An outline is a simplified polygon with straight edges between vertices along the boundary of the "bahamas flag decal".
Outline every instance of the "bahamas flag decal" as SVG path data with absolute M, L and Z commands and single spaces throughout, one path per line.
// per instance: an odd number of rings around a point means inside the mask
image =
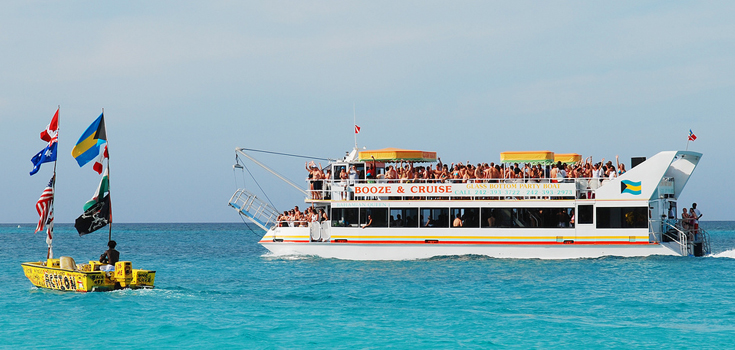
M 622 180 L 621 183 L 621 193 L 628 193 L 634 195 L 640 195 L 641 193 L 641 182 L 635 182 L 628 180 Z

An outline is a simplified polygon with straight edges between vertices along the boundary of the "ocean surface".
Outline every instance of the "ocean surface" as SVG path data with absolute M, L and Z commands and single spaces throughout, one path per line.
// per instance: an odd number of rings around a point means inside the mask
M 46 247 L 43 234 L 32 234 L 36 224 L 0 225 L 0 348 L 56 348 L 67 349 L 126 348 L 136 349 L 163 348 L 249 349 L 338 348 L 360 349 L 535 348 L 593 349 L 600 348 L 734 349 L 735 341 L 735 222 L 702 222 L 702 226 L 710 232 L 714 254 L 704 258 L 683 257 L 615 258 L 560 260 L 520 260 L 477 257 L 446 257 L 415 261 L 383 262 L 346 261 L 308 257 L 275 258 L 256 243 L 262 232 L 243 224 L 115 224 L 112 232 L 122 259 L 133 261 L 133 267 L 156 270 L 156 289 L 99 293 L 69 293 L 35 289 L 24 275 L 20 263 L 45 259 Z M 106 249 L 107 229 L 80 238 L 71 225 L 56 225 L 55 256 L 72 256 L 78 263 L 94 260 Z

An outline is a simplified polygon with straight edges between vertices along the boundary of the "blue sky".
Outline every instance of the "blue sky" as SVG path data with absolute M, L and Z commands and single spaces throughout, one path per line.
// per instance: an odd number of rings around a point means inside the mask
M 61 111 L 56 213 L 57 222 L 73 222 L 100 179 L 89 167 L 79 168 L 69 153 L 83 131 L 105 109 L 111 159 L 110 182 L 116 222 L 224 222 L 240 220 L 226 203 L 243 176 L 232 173 L 235 146 L 323 157 L 340 157 L 353 146 L 353 104 L 360 127 L 359 145 L 371 148 L 398 147 L 436 151 L 444 161 L 497 162 L 500 152 L 514 150 L 546 150 L 612 159 L 618 154 L 628 166 L 632 157 L 685 148 L 689 128 L 699 137 L 688 148 L 705 154 L 681 199 L 686 205 L 695 200 L 708 220 L 734 220 L 735 204 L 727 177 L 735 172 L 732 159 L 735 99 L 735 3 L 728 2 L 663 1 L 659 2 L 502 2 L 470 1 L 270 2 L 189 1 L 75 2 L 21 2 L 5 4 L 0 16 L 0 137 L 3 147 L 0 157 L 0 223 L 30 223 L 38 220 L 34 205 L 52 172 L 48 163 L 32 178 L 30 158 L 45 146 L 38 136 L 60 104 Z M 281 211 L 301 203 L 302 195 L 252 167 L 252 172 Z M 302 159 L 255 155 L 295 182 L 306 178 Z

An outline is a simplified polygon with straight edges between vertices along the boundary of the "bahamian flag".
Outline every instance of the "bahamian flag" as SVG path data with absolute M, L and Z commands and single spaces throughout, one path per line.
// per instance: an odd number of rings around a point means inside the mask
M 102 113 L 85 131 L 81 136 L 72 151 L 72 155 L 77 161 L 80 167 L 84 166 L 85 164 L 99 156 L 100 146 L 106 142 L 106 132 L 104 120 L 104 113 Z
M 640 195 L 641 193 L 641 182 L 635 182 L 628 180 L 622 180 L 621 183 L 621 194 L 624 193 L 628 193 L 634 195 Z
M 42 164 L 48 162 L 52 162 L 57 160 L 57 144 L 58 144 L 55 140 L 42 150 L 32 157 L 31 161 L 34 166 L 29 175 L 34 175 L 39 171 Z

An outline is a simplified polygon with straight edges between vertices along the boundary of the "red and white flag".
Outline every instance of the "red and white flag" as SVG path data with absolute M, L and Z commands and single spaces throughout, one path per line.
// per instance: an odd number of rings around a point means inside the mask
M 42 193 L 42 194 L 36 204 L 36 208 L 38 213 L 40 217 L 39 221 L 34 233 L 36 233 L 43 230 L 49 218 L 54 197 L 54 188 L 53 190 L 54 177 L 52 177 L 49 183 Z
M 51 121 L 47 126 L 45 130 L 40 133 L 40 138 L 45 141 L 51 143 L 57 141 L 58 121 L 59 110 L 58 108 Z
M 101 152 L 93 166 L 93 170 L 94 170 L 99 174 L 101 174 L 103 169 L 103 165 L 102 163 L 104 159 L 109 158 L 108 150 L 107 148 L 107 144 L 105 144 L 103 153 Z
M 359 133 L 361 128 L 357 125 L 355 125 L 355 129 L 353 130 L 355 130 L 355 134 L 358 134 Z
M 695 141 L 697 139 L 696 134 L 695 136 L 690 128 L 689 132 L 688 141 Z

